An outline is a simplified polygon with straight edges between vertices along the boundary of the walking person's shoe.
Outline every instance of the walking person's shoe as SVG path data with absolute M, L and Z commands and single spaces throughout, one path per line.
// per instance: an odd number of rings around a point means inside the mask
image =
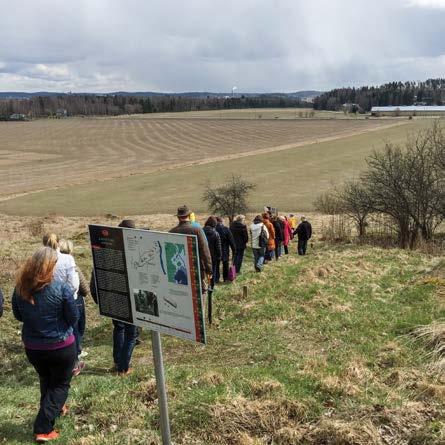
M 79 375 L 85 367 L 85 363 L 81 361 L 79 361 L 74 368 L 72 372 L 72 373 L 74 377 Z
M 54 430 L 49 433 L 43 434 L 36 434 L 35 437 L 35 441 L 38 443 L 45 443 L 54 440 L 58 439 L 60 436 L 60 434 L 56 431 Z
M 124 377 L 129 375 L 133 372 L 133 368 L 128 368 L 128 370 L 126 371 L 118 372 L 117 375 L 121 377 Z

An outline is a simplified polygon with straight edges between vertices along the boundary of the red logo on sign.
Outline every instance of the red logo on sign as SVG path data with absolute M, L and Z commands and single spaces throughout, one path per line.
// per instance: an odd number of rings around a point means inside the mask
M 104 229 L 103 231 L 102 229 L 102 235 L 106 237 L 110 234 L 109 233 L 108 230 Z

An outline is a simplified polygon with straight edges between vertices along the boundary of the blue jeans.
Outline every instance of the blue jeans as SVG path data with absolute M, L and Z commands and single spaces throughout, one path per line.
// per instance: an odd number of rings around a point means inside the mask
M 75 301 L 79 314 L 79 318 L 77 322 L 73 327 L 73 333 L 75 337 L 76 344 L 77 356 L 82 352 L 82 342 L 85 331 L 86 322 L 85 309 L 84 298 L 82 295 L 78 295 L 77 299 Z
M 265 248 L 253 248 L 252 250 L 254 257 L 254 264 L 255 270 L 259 272 L 263 269 L 264 263 Z
M 124 372 L 128 371 L 133 350 L 134 349 L 137 337 L 137 328 L 136 326 L 119 321 L 113 320 L 114 329 L 113 332 L 113 358 L 118 372 Z
M 244 249 L 236 249 L 233 259 L 233 263 L 235 266 L 237 274 L 239 274 L 240 273 L 244 255 Z

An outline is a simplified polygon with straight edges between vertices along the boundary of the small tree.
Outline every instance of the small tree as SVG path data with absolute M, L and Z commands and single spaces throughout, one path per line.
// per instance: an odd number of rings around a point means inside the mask
M 366 231 L 367 219 L 373 209 L 371 194 L 365 184 L 356 180 L 351 180 L 342 187 L 339 193 L 340 206 L 345 214 L 354 221 L 359 236 L 363 237 Z
M 338 192 L 336 190 L 330 191 L 322 193 L 314 200 L 313 205 L 316 211 L 328 215 L 336 215 L 343 212 L 342 205 L 340 201 Z
M 241 213 L 245 213 L 248 209 L 247 199 L 249 194 L 255 187 L 255 185 L 246 181 L 241 176 L 233 175 L 222 185 L 217 187 L 212 187 L 210 183 L 205 186 L 205 190 L 203 195 L 203 199 L 208 205 L 211 212 L 219 215 L 228 217 L 231 223 L 236 215 Z

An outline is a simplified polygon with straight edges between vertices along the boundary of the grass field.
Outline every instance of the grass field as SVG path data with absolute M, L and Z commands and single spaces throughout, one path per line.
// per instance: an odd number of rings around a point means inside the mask
M 413 334 L 417 327 L 444 317 L 445 265 L 442 258 L 420 253 L 353 245 L 327 246 L 316 239 L 308 257 L 302 258 L 292 255 L 268 266 L 263 274 L 255 274 L 248 255 L 243 273 L 231 286 L 220 286 L 215 293 L 216 319 L 208 334 L 208 346 L 202 347 L 164 335 L 163 339 L 173 438 L 177 445 L 403 445 L 439 445 L 445 442 L 445 380 L 442 368 L 434 367 L 437 359 L 427 344 L 439 346 L 445 328 L 436 329 L 439 343 L 427 335 L 424 342 Z M 63 434 L 59 444 L 82 445 L 159 444 L 157 408 L 149 336 L 143 332 L 144 343 L 136 348 L 133 360 L 135 372 L 127 378 L 118 378 L 111 373 L 111 322 L 98 316 L 94 302 L 87 300 L 87 333 L 84 346 L 89 353 L 85 371 L 73 381 L 69 402 L 71 413 L 56 424 Z M 53 230 L 75 241 L 75 259 L 86 274 L 90 273 L 91 263 L 85 228 L 86 222 L 108 222 L 103 219 L 54 217 L 20 219 L 2 216 L 0 238 L 0 284 L 7 296 L 5 315 L 0 321 L 0 443 L 15 445 L 31 443 L 32 420 L 36 412 L 39 391 L 35 373 L 26 360 L 20 340 L 19 325 L 12 317 L 9 299 L 16 267 L 40 242 L 39 231 Z M 166 230 L 175 220 L 170 215 L 136 217 L 138 224 Z M 242 298 L 242 285 L 248 285 L 248 298 Z M 311 217 L 318 234 L 320 219 Z
M 205 182 L 209 179 L 216 184 L 232 173 L 240 174 L 258 186 L 250 199 L 253 208 L 269 203 L 283 210 L 297 209 L 301 211 L 311 210 L 314 198 L 321 192 L 358 173 L 365 166 L 365 158 L 373 149 L 382 147 L 386 139 L 397 143 L 405 141 L 407 134 L 430 125 L 430 120 L 413 120 L 388 128 L 375 127 L 392 121 L 357 121 L 257 122 L 222 122 L 226 129 L 233 129 L 233 125 L 239 125 L 236 137 L 238 146 L 229 144 L 228 140 L 222 142 L 226 148 L 225 154 L 229 159 L 210 157 L 219 153 L 209 141 L 201 139 L 208 148 L 208 153 L 199 162 L 199 150 L 192 152 L 189 159 L 182 153 L 182 162 L 195 158 L 195 164 L 178 168 L 163 169 L 146 174 L 139 174 L 106 181 L 100 181 L 66 187 L 60 182 L 60 171 L 52 172 L 53 176 L 37 178 L 40 174 L 30 166 L 30 180 L 34 182 L 41 180 L 48 185 L 61 185 L 59 189 L 31 194 L 0 202 L 0 212 L 21 215 L 44 215 L 50 213 L 65 215 L 98 215 L 107 213 L 126 214 L 149 213 L 171 213 L 180 204 L 186 202 L 197 211 L 207 211 L 201 197 Z M 115 150 L 107 162 L 114 159 L 116 169 L 140 159 L 141 153 L 119 161 L 119 151 Z M 180 121 L 177 125 L 196 125 L 195 133 L 203 124 L 218 128 L 218 122 L 210 121 L 199 122 Z M 8 168 L 12 182 L 5 186 L 11 193 L 14 189 L 13 184 L 28 179 L 22 175 L 18 176 Z M 94 173 L 97 179 L 103 179 L 92 164 L 89 175 Z M 266 124 L 270 135 L 266 137 L 261 126 Z M 136 126 L 153 121 L 133 121 Z M 156 126 L 168 125 L 169 122 L 156 121 Z M 360 134 L 346 136 L 352 131 L 364 131 Z M 181 162 L 179 156 L 170 162 Z M 246 134 L 241 134 L 244 128 L 250 129 Z M 52 164 L 45 163 L 45 170 Z M 70 169 L 69 161 L 65 167 Z M 296 133 L 298 127 L 302 133 Z M 103 125 L 110 125 L 108 120 Z
M 0 122 L 0 197 L 20 193 L 124 176 L 194 163 L 206 160 L 213 160 L 282 147 L 369 131 L 396 122 L 389 120 L 349 120 L 249 121 L 245 120 L 139 119 L 134 118 L 106 119 L 88 119 L 75 118 L 63 120 L 40 120 L 28 122 Z
M 346 114 L 342 112 L 327 111 L 321 110 L 315 110 L 308 108 L 251 108 L 247 109 L 235 109 L 213 110 L 167 113 L 151 113 L 134 115 L 135 118 L 158 119 L 158 118 L 167 119 L 174 119 L 178 118 L 185 119 L 239 119 L 260 120 L 281 119 L 330 119 L 365 119 L 366 115 L 354 114 Z

